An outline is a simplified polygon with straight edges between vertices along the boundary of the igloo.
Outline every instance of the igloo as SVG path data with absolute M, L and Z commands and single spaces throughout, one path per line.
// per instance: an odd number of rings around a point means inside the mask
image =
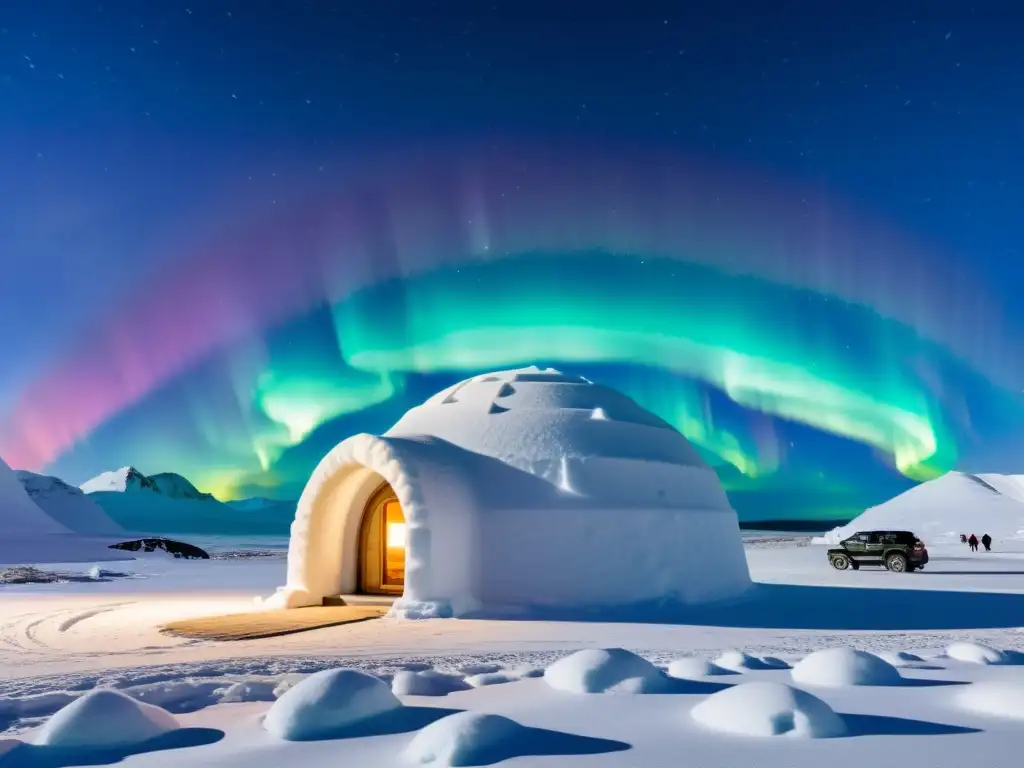
M 578 376 L 535 367 L 478 375 L 450 387 L 409 411 L 383 436 L 359 434 L 342 441 L 318 464 L 301 496 L 291 529 L 286 584 L 264 602 L 271 609 L 320 605 L 344 594 L 395 595 L 393 615 L 406 618 L 498 614 L 526 615 L 533 609 L 620 610 L 639 605 L 690 605 L 739 597 L 751 584 L 736 515 L 716 475 L 682 434 L 623 394 Z

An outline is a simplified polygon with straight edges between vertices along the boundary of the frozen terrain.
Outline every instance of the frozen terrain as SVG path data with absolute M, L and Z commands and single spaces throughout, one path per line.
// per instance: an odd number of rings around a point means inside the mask
M 984 753 L 986 766 L 1013 766 L 1024 743 L 1024 667 L 1017 651 L 1024 649 L 1024 545 L 973 555 L 960 545 L 933 545 L 931 564 L 921 573 L 895 574 L 877 568 L 841 573 L 829 569 L 823 549 L 803 538 L 749 537 L 746 550 L 756 589 L 750 601 L 715 611 L 705 610 L 680 624 L 442 620 L 402 621 L 388 619 L 262 640 L 228 643 L 188 641 L 159 634 L 156 625 L 174 618 L 252 609 L 252 598 L 279 582 L 284 565 L 281 557 L 222 557 L 208 561 L 179 561 L 158 555 L 116 565 L 127 576 L 79 583 L 0 586 L 0 725 L 6 738 L 27 742 L 0 760 L 0 767 L 115 763 L 126 766 L 334 766 L 342 744 L 347 764 L 383 766 L 511 763 L 524 766 L 677 766 L 682 749 L 694 767 L 862 765 L 861 749 L 836 749 L 836 739 L 865 741 L 901 764 L 960 767 Z M 35 743 L 47 718 L 88 691 L 109 687 L 171 713 L 175 722 L 108 697 L 80 708 L 87 724 L 111 707 L 134 725 L 119 742 L 84 756 Z M 397 695 L 398 710 L 382 691 L 344 674 L 290 696 L 274 721 L 293 724 L 271 732 L 260 724 L 277 698 L 313 672 L 348 667 L 378 678 Z M 61 715 L 59 733 L 89 732 L 74 713 Z M 575 650 L 620 648 L 639 655 L 615 651 L 561 661 Z M 141 747 L 128 737 L 150 728 L 163 734 Z M 312 739 L 294 741 L 285 736 L 308 727 L 317 731 Z M 317 721 L 303 721 L 307 700 L 317 702 Z M 814 653 L 842 647 L 879 655 L 867 657 L 846 651 Z M 559 661 L 549 680 L 543 670 Z

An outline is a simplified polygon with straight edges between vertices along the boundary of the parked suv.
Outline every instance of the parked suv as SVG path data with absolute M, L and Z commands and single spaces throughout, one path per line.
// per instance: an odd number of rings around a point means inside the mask
M 882 566 L 893 572 L 909 572 L 919 569 L 923 569 L 929 558 L 925 545 L 914 533 L 907 531 L 869 531 L 857 533 L 841 542 L 838 547 L 828 549 L 828 557 L 831 564 L 837 570 L 857 569 L 862 565 L 873 565 Z

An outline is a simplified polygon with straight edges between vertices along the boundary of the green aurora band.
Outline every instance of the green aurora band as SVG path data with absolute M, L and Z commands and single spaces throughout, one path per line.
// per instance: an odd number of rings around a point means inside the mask
M 288 436 L 272 451 L 259 446 L 265 468 L 286 444 L 296 444 L 323 422 L 380 403 L 396 393 L 403 375 L 479 371 L 539 362 L 579 365 L 624 364 L 674 373 L 674 386 L 629 384 L 620 388 L 678 428 L 693 441 L 750 477 L 773 472 L 777 458 L 738 433 L 715 425 L 695 381 L 715 387 L 740 406 L 863 443 L 888 455 L 899 472 L 915 480 L 929 479 L 955 466 L 956 442 L 911 362 L 943 354 L 909 328 L 867 310 L 815 294 L 673 261 L 591 252 L 568 255 L 534 254 L 463 264 L 377 284 L 345 297 L 332 307 L 338 348 L 346 367 L 318 377 L 315 370 L 270 370 L 260 379 L 255 395 L 257 407 Z
M 254 449 L 263 470 L 268 470 L 286 448 L 299 444 L 319 426 L 341 416 L 357 412 L 390 399 L 400 391 L 400 382 L 386 373 L 367 373 L 350 369 L 340 376 L 325 378 L 270 368 L 259 377 L 254 395 L 256 407 L 272 422 L 283 427 L 284 431 L 261 432 L 254 439 Z

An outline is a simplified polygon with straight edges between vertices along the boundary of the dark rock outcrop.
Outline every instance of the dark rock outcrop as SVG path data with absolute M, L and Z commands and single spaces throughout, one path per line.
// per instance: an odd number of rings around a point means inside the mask
M 190 559 L 210 559 L 210 555 L 205 550 L 193 545 L 160 537 L 145 538 L 122 542 L 110 545 L 109 548 L 131 551 L 153 552 L 159 550 L 167 552 L 177 558 Z

